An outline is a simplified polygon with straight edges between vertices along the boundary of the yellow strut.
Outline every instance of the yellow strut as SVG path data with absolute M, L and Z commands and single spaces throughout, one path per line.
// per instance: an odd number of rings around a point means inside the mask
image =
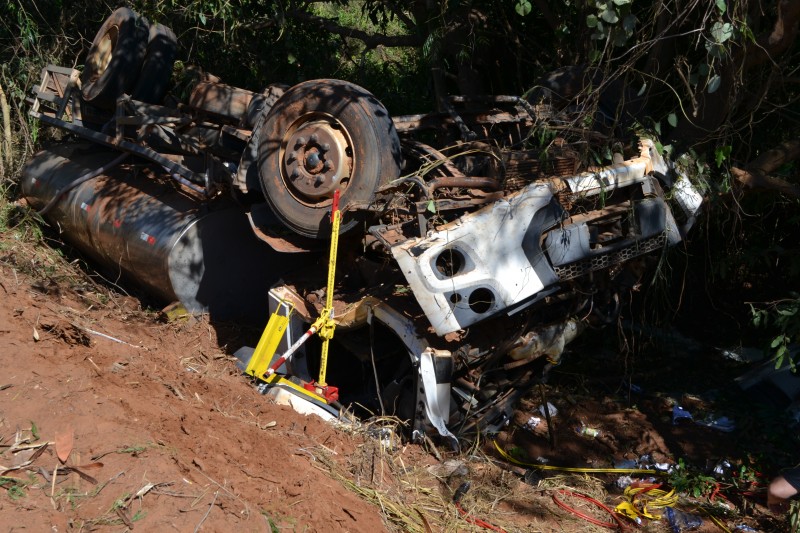
M 334 195 L 332 210 L 331 214 L 332 222 L 332 229 L 326 295 L 326 303 L 317 322 L 322 321 L 317 334 L 323 339 L 321 353 L 319 378 L 317 385 L 320 387 L 327 387 L 326 381 L 327 363 L 329 347 L 329 341 L 333 338 L 335 327 L 335 323 L 333 318 L 334 286 L 336 263 L 338 248 L 339 231 L 341 219 L 341 212 L 339 209 L 339 191 L 337 190 Z

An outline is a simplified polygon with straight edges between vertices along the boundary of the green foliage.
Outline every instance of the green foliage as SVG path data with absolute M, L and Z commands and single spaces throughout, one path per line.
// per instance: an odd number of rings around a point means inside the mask
M 531 3 L 527 0 L 516 0 L 514 8 L 516 13 L 520 16 L 526 16 L 531 13 L 532 8 Z
M 795 372 L 799 354 L 792 355 L 790 351 L 790 345 L 800 337 L 800 294 L 791 291 L 786 299 L 772 303 L 765 307 L 758 308 L 750 304 L 753 325 L 758 328 L 765 328 L 774 335 L 769 344 L 769 348 L 776 370 L 786 363 Z
M 586 26 L 594 30 L 591 36 L 591 40 L 602 41 L 608 41 L 615 47 L 625 46 L 634 34 L 638 21 L 632 9 L 634 0 L 594 0 L 593 5 L 593 11 L 586 16 Z M 591 59 L 596 60 L 600 58 L 600 51 L 595 51 Z
M 16 478 L 10 477 L 0 476 L 0 487 L 5 488 L 10 499 L 16 501 L 26 496 L 24 488 L 26 486 L 26 482 Z
M 699 472 L 690 466 L 681 458 L 678 462 L 677 466 L 669 477 L 669 485 L 673 487 L 678 493 L 684 493 L 696 498 L 704 497 L 712 493 L 717 484 L 717 480 L 713 477 Z
M 788 519 L 790 531 L 796 533 L 800 530 L 800 501 L 792 500 L 790 504 L 788 515 Z

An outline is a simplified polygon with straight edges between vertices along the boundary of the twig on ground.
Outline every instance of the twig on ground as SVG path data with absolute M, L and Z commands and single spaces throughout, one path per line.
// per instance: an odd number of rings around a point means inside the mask
M 209 515 L 211 510 L 215 504 L 219 491 L 214 492 L 214 497 L 207 511 L 198 524 L 194 530 L 194 533 L 197 533 L 200 529 L 203 523 L 207 518 Z

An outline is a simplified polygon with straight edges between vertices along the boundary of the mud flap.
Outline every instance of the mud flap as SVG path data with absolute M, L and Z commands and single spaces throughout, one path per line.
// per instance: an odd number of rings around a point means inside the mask
M 414 435 L 415 441 L 420 432 L 424 433 L 424 420 L 422 420 L 423 410 L 425 418 L 449 443 L 454 450 L 459 450 L 458 439 L 446 428 L 446 422 L 449 418 L 450 408 L 451 379 L 453 362 L 450 352 L 428 348 L 419 355 L 418 375 L 419 383 L 417 406 L 417 414 L 415 422 Z

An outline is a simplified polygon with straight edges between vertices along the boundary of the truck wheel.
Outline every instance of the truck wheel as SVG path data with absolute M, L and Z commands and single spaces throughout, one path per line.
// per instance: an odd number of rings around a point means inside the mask
M 340 204 L 343 211 L 349 206 L 368 204 L 373 201 L 375 190 L 382 184 L 398 177 L 402 162 L 399 139 L 392 120 L 384 106 L 369 92 L 355 84 L 338 80 L 310 80 L 291 87 L 275 103 L 258 132 L 259 138 L 258 157 L 260 182 L 267 202 L 278 217 L 285 225 L 300 235 L 321 239 L 330 238 L 330 210 L 335 190 L 340 192 Z M 345 213 L 339 233 L 353 229 L 359 222 L 355 215 Z
M 118 97 L 131 88 L 139 73 L 148 42 L 149 26 L 148 21 L 130 9 L 122 7 L 113 12 L 105 21 L 96 35 L 87 56 L 84 69 L 81 75 L 81 93 L 84 100 L 100 107 L 113 108 Z
M 174 62 L 177 54 L 177 38 L 171 29 L 161 24 L 156 23 L 150 27 L 146 53 L 142 65 L 140 74 L 131 95 L 133 99 L 152 104 L 160 104 L 166 94 L 171 79 Z

